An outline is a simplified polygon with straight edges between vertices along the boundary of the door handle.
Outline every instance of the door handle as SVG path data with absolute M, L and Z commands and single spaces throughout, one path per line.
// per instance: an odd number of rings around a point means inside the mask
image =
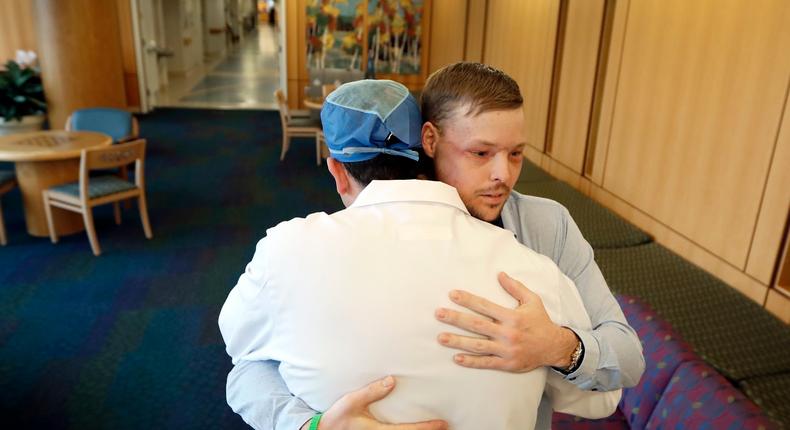
M 174 56 L 174 51 L 163 48 L 157 48 L 152 51 L 156 53 L 158 59 L 161 58 L 169 58 Z

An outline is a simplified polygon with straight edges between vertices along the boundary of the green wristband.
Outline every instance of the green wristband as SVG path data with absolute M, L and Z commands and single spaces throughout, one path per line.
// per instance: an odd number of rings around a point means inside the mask
M 317 430 L 318 426 L 323 414 L 322 413 L 318 413 L 311 419 L 310 423 L 309 430 Z

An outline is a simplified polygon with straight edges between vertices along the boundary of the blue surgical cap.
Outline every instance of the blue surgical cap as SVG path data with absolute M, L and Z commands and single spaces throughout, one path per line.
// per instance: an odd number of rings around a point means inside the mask
M 321 113 L 322 126 L 331 156 L 341 162 L 357 162 L 369 160 L 381 153 L 407 157 L 416 161 L 419 157 L 417 152 L 412 149 L 421 146 L 421 115 L 416 101 L 404 85 L 390 80 L 360 80 L 341 85 L 326 98 Z

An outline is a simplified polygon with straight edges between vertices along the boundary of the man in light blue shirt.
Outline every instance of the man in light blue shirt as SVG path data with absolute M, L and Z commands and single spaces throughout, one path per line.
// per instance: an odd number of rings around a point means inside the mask
M 513 131 L 523 126 L 523 101 L 516 83 L 501 71 L 476 63 L 457 63 L 435 72 L 426 83 L 422 96 L 422 140 L 425 153 L 434 160 L 437 179 L 454 186 L 471 215 L 510 230 L 522 244 L 552 259 L 576 285 L 592 322 L 592 331 L 556 326 L 548 317 L 544 308 L 527 286 L 509 284 L 502 287 L 522 304 L 503 316 L 499 310 L 495 322 L 491 304 L 486 299 L 463 292 L 452 298 L 454 302 L 473 311 L 468 314 L 439 308 L 435 316 L 440 321 L 486 336 L 487 340 L 448 333 L 436 333 L 439 344 L 462 351 L 453 358 L 458 365 L 520 373 L 548 365 L 581 389 L 606 391 L 636 385 L 645 367 L 638 338 L 626 321 L 593 258 L 593 252 L 564 207 L 553 201 L 519 194 L 512 190 L 521 168 L 524 143 L 517 140 Z M 228 403 L 251 426 L 261 429 L 306 429 L 315 412 L 290 394 L 278 372 L 278 362 L 242 362 L 236 365 L 228 377 Z M 393 378 L 385 378 L 344 396 L 324 413 L 320 430 L 385 428 L 368 415 L 367 405 L 386 396 L 393 387 Z M 549 429 L 551 424 L 551 408 L 545 398 L 540 403 L 536 428 Z M 386 428 L 419 429 L 444 429 L 445 423 L 434 421 Z

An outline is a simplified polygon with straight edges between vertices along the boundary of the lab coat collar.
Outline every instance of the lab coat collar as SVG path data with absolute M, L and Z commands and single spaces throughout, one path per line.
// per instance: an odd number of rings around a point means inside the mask
M 423 202 L 440 203 L 454 207 L 469 215 L 469 212 L 454 187 L 438 181 L 416 180 L 374 180 L 360 192 L 350 208 L 393 202 Z

